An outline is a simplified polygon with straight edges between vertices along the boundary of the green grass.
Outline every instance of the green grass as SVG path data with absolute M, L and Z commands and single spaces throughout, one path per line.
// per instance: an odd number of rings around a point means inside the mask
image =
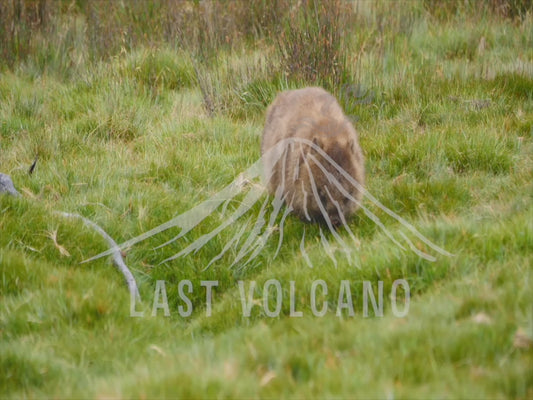
M 188 51 L 167 46 L 137 47 L 101 61 L 74 62 L 84 56 L 81 20 L 72 20 L 73 33 L 0 74 L 0 171 L 11 175 L 22 197 L 0 197 L 0 394 L 8 398 L 34 397 L 202 397 L 523 398 L 533 397 L 533 349 L 514 345 L 519 328 L 533 339 L 533 27 L 530 15 L 518 21 L 491 15 L 462 15 L 439 20 L 412 2 L 408 27 L 397 14 L 363 3 L 360 31 L 344 40 L 352 83 L 335 89 L 348 114 L 354 118 L 366 159 L 368 190 L 388 207 L 406 219 L 432 241 L 455 255 L 430 262 L 395 246 L 362 211 L 349 224 L 361 243 L 353 265 L 338 251 L 336 268 L 322 248 L 318 229 L 290 216 L 286 221 L 285 240 L 276 260 L 277 233 L 253 262 L 242 269 L 229 267 L 238 250 L 232 250 L 208 270 L 203 269 L 245 221 L 220 234 L 197 253 L 167 264 L 157 265 L 218 225 L 218 215 L 205 221 L 179 242 L 156 251 L 152 248 L 178 233 L 168 231 L 126 250 L 126 261 L 140 285 L 145 318 L 131 318 L 129 296 L 123 279 L 107 259 L 79 263 L 107 249 L 104 240 L 79 221 L 61 218 L 55 211 L 76 212 L 97 223 L 119 243 L 141 234 L 209 199 L 258 159 L 265 108 L 279 90 L 309 84 L 283 76 L 273 45 L 261 40 L 219 50 L 216 63 L 201 61 Z M 363 281 L 370 281 L 377 295 L 377 281 L 383 281 L 385 316 L 363 318 Z M 395 279 L 406 279 L 411 289 L 410 309 L 405 319 L 393 316 L 389 296 Z M 262 307 L 264 282 L 274 278 L 280 281 L 284 299 L 279 317 L 269 319 Z M 165 280 L 171 315 L 150 317 L 156 280 Z M 340 280 L 350 280 L 356 316 L 336 316 Z M 328 294 L 317 294 L 317 302 L 329 301 L 325 317 L 313 317 L 309 296 L 311 284 L 320 278 L 328 284 Z M 251 317 L 243 318 L 237 281 L 257 282 Z M 192 281 L 192 316 L 180 317 L 178 283 L 186 279 Z M 217 280 L 212 315 L 208 318 L 202 280 Z M 394 235 L 403 230 L 401 225 L 367 202 Z M 305 316 L 290 318 L 289 281 L 296 281 L 295 308 Z M 309 269 L 299 249 L 305 227 L 305 248 L 315 266 Z M 32 176 L 26 172 L 38 153 L 38 162 Z M 70 48 L 72 61 L 66 60 L 63 48 Z M 423 243 L 414 242 L 420 250 L 430 251 Z M 352 94 L 367 92 L 363 100 Z M 259 215 L 259 204 L 249 214 Z M 487 46 L 478 48 L 482 36 Z

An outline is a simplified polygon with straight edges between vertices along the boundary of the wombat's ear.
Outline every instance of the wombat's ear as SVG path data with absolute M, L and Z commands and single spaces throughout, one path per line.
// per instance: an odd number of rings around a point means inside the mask
M 350 139 L 348 142 L 348 149 L 349 149 L 353 152 L 355 152 L 355 143 L 353 139 Z
M 316 137 L 314 137 L 313 140 L 313 144 L 319 147 L 321 147 L 322 144 L 320 140 Z

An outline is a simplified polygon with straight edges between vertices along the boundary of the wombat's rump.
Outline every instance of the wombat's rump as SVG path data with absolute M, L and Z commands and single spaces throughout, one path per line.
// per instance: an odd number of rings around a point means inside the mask
M 314 87 L 296 90 L 286 91 L 278 95 L 267 111 L 266 121 L 262 139 L 262 149 L 264 174 L 269 192 L 274 195 L 278 194 L 302 220 L 312 222 L 330 222 L 333 226 L 338 225 L 355 212 L 362 197 L 362 192 L 339 172 L 334 163 L 341 168 L 362 187 L 364 183 L 364 159 L 358 141 L 357 133 L 335 98 L 323 89 Z M 285 139 L 295 139 L 286 141 L 287 145 L 281 144 L 273 151 L 276 144 Z M 317 146 L 330 157 L 330 161 L 318 150 Z

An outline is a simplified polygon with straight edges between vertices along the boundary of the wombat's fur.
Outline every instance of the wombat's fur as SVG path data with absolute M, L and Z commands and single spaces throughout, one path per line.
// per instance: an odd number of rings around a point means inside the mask
M 336 99 L 322 88 L 311 87 L 297 90 L 285 91 L 278 95 L 267 111 L 266 122 L 262 139 L 262 148 L 264 172 L 269 192 L 274 195 L 279 188 L 279 195 L 283 196 L 285 201 L 302 220 L 313 222 L 325 222 L 324 211 L 328 216 L 332 225 L 338 225 L 355 212 L 359 205 L 349 199 L 348 194 L 358 201 L 362 199 L 362 193 L 344 177 L 335 167 L 308 144 L 297 142 L 273 154 L 266 152 L 281 140 L 289 138 L 307 139 L 317 145 L 343 169 L 362 186 L 364 182 L 364 158 L 359 146 L 357 133 L 349 120 L 344 114 Z M 344 188 L 345 194 L 330 181 L 324 172 L 313 159 L 312 155 L 336 180 Z M 322 202 L 324 213 L 320 208 L 317 198 Z

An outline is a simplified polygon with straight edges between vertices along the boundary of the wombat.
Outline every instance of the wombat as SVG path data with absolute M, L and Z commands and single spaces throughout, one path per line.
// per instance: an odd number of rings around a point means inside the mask
M 311 222 L 325 223 L 329 226 L 338 226 L 356 212 L 362 197 L 362 188 L 364 184 L 364 158 L 359 145 L 357 134 L 351 122 L 344 114 L 339 104 L 333 96 L 320 87 L 309 87 L 301 89 L 286 91 L 279 94 L 267 110 L 265 127 L 263 132 L 261 150 L 263 158 L 264 174 L 269 192 L 282 198 L 292 211 L 304 221 Z M 339 169 L 343 170 L 359 184 L 353 185 Z

